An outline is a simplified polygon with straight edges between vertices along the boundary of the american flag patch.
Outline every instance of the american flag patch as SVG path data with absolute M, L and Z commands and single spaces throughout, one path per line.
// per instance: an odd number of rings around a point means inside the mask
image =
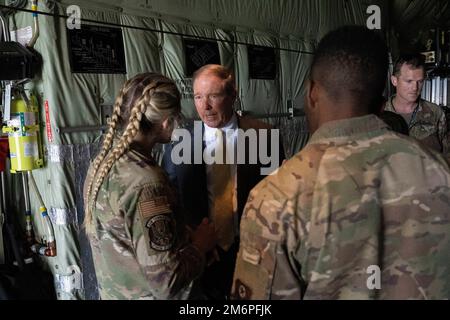
M 171 213 L 172 211 L 166 197 L 164 196 L 160 196 L 162 197 L 157 197 L 150 200 L 142 201 L 138 203 L 139 210 L 141 215 L 143 219 L 153 216 L 157 214 L 160 214 Z

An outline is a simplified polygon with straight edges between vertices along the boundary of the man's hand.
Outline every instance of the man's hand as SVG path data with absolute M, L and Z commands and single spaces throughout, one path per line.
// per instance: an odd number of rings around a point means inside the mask
M 198 227 L 191 234 L 192 244 L 198 248 L 202 252 L 205 254 L 210 251 L 216 246 L 217 240 L 217 236 L 215 230 L 214 224 L 209 222 L 209 218 L 204 218 Z

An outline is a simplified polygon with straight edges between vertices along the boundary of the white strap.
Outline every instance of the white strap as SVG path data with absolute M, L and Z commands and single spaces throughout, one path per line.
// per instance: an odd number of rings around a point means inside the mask
M 48 213 L 50 217 L 51 221 L 54 225 L 65 225 L 77 222 L 76 219 L 77 217 L 76 212 L 76 208 L 55 208 L 51 207 Z
M 57 291 L 61 291 L 67 293 L 73 293 L 74 291 L 83 289 L 82 279 L 82 275 L 80 267 L 76 265 L 72 265 L 67 267 L 66 274 L 55 273 L 55 287 Z

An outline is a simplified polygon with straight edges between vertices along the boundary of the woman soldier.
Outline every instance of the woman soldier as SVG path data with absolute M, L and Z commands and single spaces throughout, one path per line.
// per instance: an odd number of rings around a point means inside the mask
M 91 242 L 93 257 L 100 293 L 102 299 L 188 299 L 193 280 L 199 276 L 204 269 L 206 253 L 215 247 L 216 240 L 214 226 L 205 219 L 189 237 L 181 218 L 176 216 L 176 199 L 165 172 L 156 164 L 151 155 L 152 148 L 157 143 L 166 143 L 170 141 L 171 135 L 181 111 L 180 102 L 180 95 L 173 81 L 157 73 L 145 73 L 136 76 L 125 83 L 116 100 L 108 131 L 104 138 L 102 149 L 89 168 L 84 190 L 85 214 L 85 227 Z

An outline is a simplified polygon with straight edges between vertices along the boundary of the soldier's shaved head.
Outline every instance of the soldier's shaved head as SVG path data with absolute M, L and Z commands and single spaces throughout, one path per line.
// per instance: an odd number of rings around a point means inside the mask
M 311 80 L 320 84 L 325 90 L 330 98 L 337 103 L 344 101 L 360 108 L 366 108 L 368 113 L 376 109 L 385 86 L 386 82 L 388 66 L 388 52 L 386 44 L 376 33 L 361 26 L 345 26 L 329 33 L 321 40 L 315 53 L 311 69 Z

